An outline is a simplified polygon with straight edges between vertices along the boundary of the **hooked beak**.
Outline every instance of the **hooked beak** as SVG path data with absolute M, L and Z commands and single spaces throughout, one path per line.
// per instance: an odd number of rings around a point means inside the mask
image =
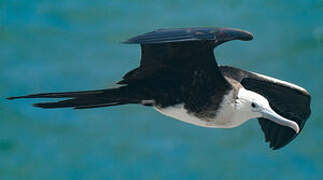
M 299 129 L 300 131 L 298 124 L 295 122 L 285 118 L 276 113 L 276 112 L 269 107 L 266 108 L 262 110 L 263 117 L 272 121 L 280 125 L 289 127 L 293 129 L 296 133 L 296 134 L 299 133 Z

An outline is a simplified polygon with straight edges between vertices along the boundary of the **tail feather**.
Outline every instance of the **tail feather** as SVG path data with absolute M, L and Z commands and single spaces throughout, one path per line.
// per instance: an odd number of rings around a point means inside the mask
M 105 107 L 114 106 L 127 104 L 129 103 L 121 102 L 118 102 L 114 103 L 105 103 L 101 104 L 89 105 L 79 106 L 73 108 L 75 109 L 87 109 L 94 108 Z
M 83 91 L 70 92 L 54 93 L 44 93 L 34 94 L 23 96 L 19 96 L 9 97 L 6 99 L 10 100 L 26 98 L 63 98 L 74 97 L 78 97 L 82 96 L 89 95 L 101 94 L 108 90 L 109 89 L 101 89 L 103 90 L 99 90 Z
M 95 108 L 112 106 L 141 102 L 133 98 L 129 97 L 129 90 L 122 87 L 121 88 L 109 89 L 98 90 L 88 91 L 70 92 L 56 93 L 48 93 L 34 94 L 23 96 L 18 96 L 6 98 L 10 100 L 25 98 L 69 98 L 64 100 L 53 102 L 49 102 L 39 103 L 33 104 L 33 106 L 47 109 L 56 108 L 71 108 L 78 109 Z

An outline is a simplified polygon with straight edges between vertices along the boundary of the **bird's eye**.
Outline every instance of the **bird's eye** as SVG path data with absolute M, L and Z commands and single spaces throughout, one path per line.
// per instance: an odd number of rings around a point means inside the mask
M 252 108 L 256 108 L 256 104 L 252 102 L 251 104 Z

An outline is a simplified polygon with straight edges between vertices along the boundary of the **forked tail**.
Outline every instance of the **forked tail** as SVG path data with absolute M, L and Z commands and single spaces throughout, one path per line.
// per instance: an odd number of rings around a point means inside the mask
M 87 91 L 72 92 L 52 93 L 31 94 L 31 95 L 11 97 L 7 98 L 9 100 L 27 98 L 65 98 L 65 100 L 58 101 L 54 102 L 49 102 L 39 103 L 33 104 L 33 106 L 43 108 L 69 108 L 80 109 L 93 108 L 113 106 L 126 104 L 133 103 L 137 103 L 141 102 L 138 99 L 131 97 L 131 93 L 127 87 L 118 87 L 120 88 L 107 89 Z

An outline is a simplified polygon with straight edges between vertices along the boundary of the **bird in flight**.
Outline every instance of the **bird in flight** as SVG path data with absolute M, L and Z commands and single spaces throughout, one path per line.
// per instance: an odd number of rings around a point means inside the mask
M 266 142 L 270 142 L 270 148 L 275 149 L 281 148 L 290 142 L 299 134 L 310 115 L 310 104 L 311 96 L 305 89 L 296 85 L 264 75 L 230 66 L 218 66 L 213 53 L 214 48 L 227 41 L 236 40 L 248 41 L 253 39 L 253 35 L 246 31 L 230 28 L 221 28 L 212 27 L 208 28 L 186 28 L 160 29 L 134 37 L 124 42 L 128 44 L 141 44 L 141 60 L 139 66 L 124 75 L 121 81 L 117 82 L 120 86 L 106 89 L 74 92 L 50 93 L 30 94 L 32 95 L 10 97 L 6 99 L 35 98 L 63 98 L 63 100 L 52 102 L 45 102 L 32 104 L 36 107 L 45 108 L 69 108 L 80 109 L 106 107 L 129 104 L 139 104 L 152 107 L 164 115 L 199 126 L 213 128 L 231 128 L 239 126 L 250 119 L 257 118 L 264 134 Z

